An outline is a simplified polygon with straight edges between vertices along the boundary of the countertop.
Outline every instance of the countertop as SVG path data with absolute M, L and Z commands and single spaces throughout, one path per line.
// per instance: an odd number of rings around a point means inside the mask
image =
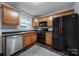
M 26 33 L 35 32 L 39 33 L 41 31 L 35 30 L 28 30 L 26 31 L 11 31 L 13 32 L 9 31 L 6 31 L 2 32 L 2 36 L 4 37 L 5 36 L 9 36 L 18 35 L 22 35 Z M 49 32 L 51 33 L 51 31 L 46 31 Z
M 2 32 L 2 36 L 9 36 L 18 35 L 22 35 L 26 33 L 34 32 L 38 32 L 39 31 L 35 31 L 31 30 L 32 31 L 18 31 L 6 32 Z

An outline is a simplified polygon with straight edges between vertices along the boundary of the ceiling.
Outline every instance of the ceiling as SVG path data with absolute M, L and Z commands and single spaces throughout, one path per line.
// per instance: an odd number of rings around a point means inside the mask
M 8 2 L 8 4 L 12 5 L 19 9 L 23 10 L 25 12 L 30 14 L 34 16 L 40 16 L 53 12 L 51 13 L 63 10 L 72 8 L 74 3 L 75 2 Z

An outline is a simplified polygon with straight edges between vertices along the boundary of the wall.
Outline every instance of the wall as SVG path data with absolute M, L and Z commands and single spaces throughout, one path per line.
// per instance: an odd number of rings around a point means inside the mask
M 75 11 L 75 13 L 78 13 L 79 15 L 79 2 L 75 2 L 73 6 L 73 7 Z
M 0 55 L 2 52 L 2 39 L 1 41 L 2 35 L 2 16 L 1 18 L 2 13 L 1 12 L 2 10 L 0 8 Z
M 21 22 L 20 23 L 18 26 L 12 25 L 4 25 L 3 23 L 3 31 L 18 31 L 29 30 L 33 30 L 32 24 L 32 20 L 33 16 L 24 12 L 19 9 L 17 10 L 21 13 L 19 15 L 20 21 L 23 21 L 25 18 L 26 22 L 27 22 L 28 20 L 30 25 L 25 24 L 27 25 L 25 26 L 27 27 L 23 28 L 20 26 Z M 10 5 L 11 7 L 15 8 L 14 6 Z M 17 9 L 18 8 L 16 8 L 16 9 Z
M 17 29 L 21 31 L 24 30 L 33 30 L 32 24 L 32 20 L 33 16 L 27 14 L 26 16 L 24 13 L 21 13 L 20 16 L 20 23 L 17 28 Z M 26 27 L 21 27 L 21 21 L 23 21 L 23 19 L 26 23 Z

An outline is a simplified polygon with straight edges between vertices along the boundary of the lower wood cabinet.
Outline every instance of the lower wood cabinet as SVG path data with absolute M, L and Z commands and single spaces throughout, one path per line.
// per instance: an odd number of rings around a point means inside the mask
M 46 32 L 46 40 L 45 41 L 47 45 L 52 45 L 53 41 L 52 37 L 52 33 L 50 32 Z
M 23 47 L 26 47 L 30 45 L 37 40 L 37 33 L 33 32 L 35 33 L 28 33 L 24 34 L 23 39 Z
M 32 40 L 31 38 L 32 42 L 32 43 L 36 41 L 37 41 L 37 34 L 36 33 L 32 33 L 32 38 L 31 36 Z
M 23 41 L 23 47 L 25 47 L 31 44 L 31 39 L 29 34 L 27 33 L 28 34 L 24 34 Z

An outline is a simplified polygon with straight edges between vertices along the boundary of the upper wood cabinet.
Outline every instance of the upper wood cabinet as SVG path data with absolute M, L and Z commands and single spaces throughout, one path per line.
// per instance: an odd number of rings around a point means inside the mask
M 43 17 L 45 18 L 41 18 L 40 21 L 40 22 L 47 21 L 48 17 Z
M 4 5 L 2 5 L 2 9 L 3 15 L 2 13 L 3 17 L 3 24 L 14 25 L 18 25 L 19 23 L 19 12 L 15 10 Z
M 52 21 L 53 23 L 52 18 L 52 16 L 51 16 L 47 18 L 47 23 L 48 27 L 50 27 L 51 29 L 52 25 Z
M 32 24 L 34 27 L 39 27 L 39 19 L 33 19 Z
M 43 17 L 45 18 L 41 18 L 40 21 L 41 22 L 47 21 L 45 22 L 47 22 L 47 26 L 50 27 L 52 27 L 52 18 L 50 17 Z
M 69 10 L 57 13 L 52 16 L 55 16 L 59 17 L 67 15 L 74 14 L 74 9 L 70 9 L 72 10 Z

